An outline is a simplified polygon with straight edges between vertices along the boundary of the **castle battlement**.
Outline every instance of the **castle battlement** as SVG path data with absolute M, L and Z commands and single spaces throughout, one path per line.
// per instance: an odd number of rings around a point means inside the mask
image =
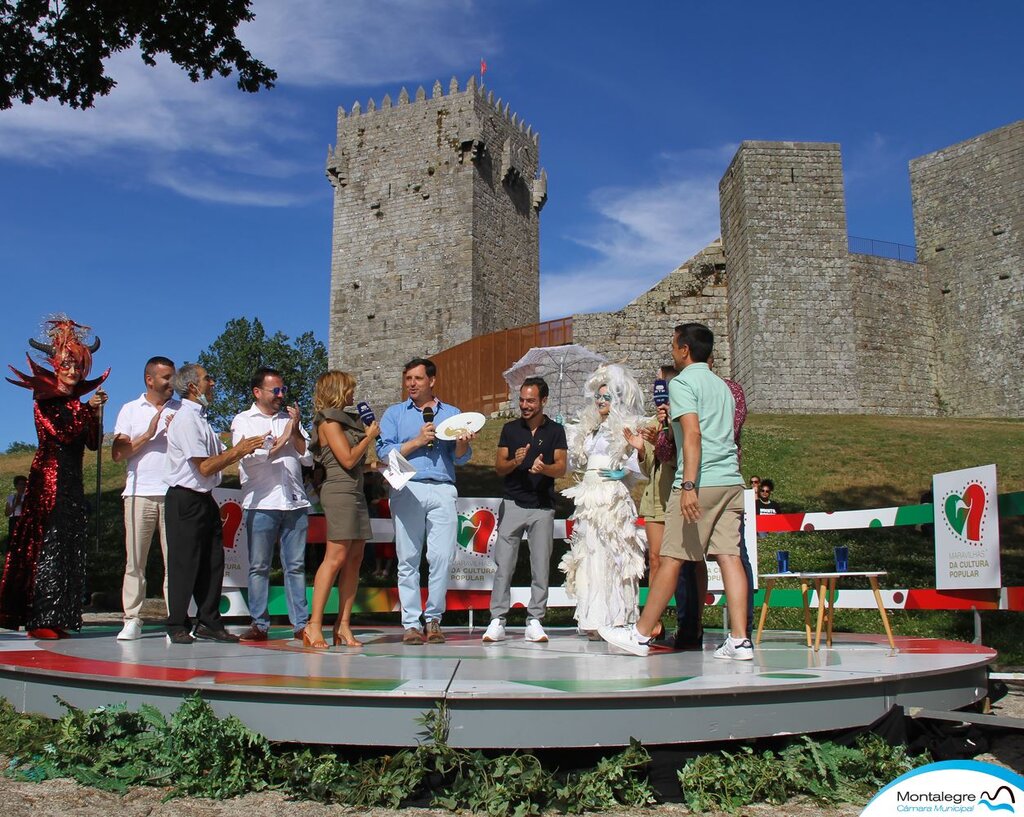
M 496 100 L 494 92 L 483 84 L 477 85 L 476 75 L 469 78 L 461 91 L 457 78 L 453 76 L 449 81 L 447 95 L 440 80 L 435 80 L 431 92 L 431 101 L 447 97 L 472 95 L 489 106 L 496 115 L 533 141 L 534 145 L 539 145 L 539 134 L 515 112 L 510 110 L 510 103 L 504 102 L 499 96 Z M 397 103 L 393 103 L 391 96 L 386 93 L 379 104 L 372 98 L 367 101 L 365 108 L 358 100 L 354 102 L 350 110 L 346 111 L 343 106 L 339 106 L 337 115 L 339 129 L 345 119 L 366 117 L 381 111 L 388 111 L 393 108 L 422 103 L 427 101 L 426 89 L 421 84 L 416 91 L 412 102 L 407 88 L 403 86 L 398 93 Z
M 410 91 L 404 86 L 396 95 L 354 103 L 350 111 L 338 108 L 336 144 L 329 148 L 324 172 L 334 191 L 330 348 L 330 365 L 356 373 L 361 397 L 379 407 L 400 397 L 402 364 L 414 354 L 429 355 L 480 334 L 536 323 L 539 317 L 539 215 L 547 199 L 547 176 L 540 165 L 538 133 L 473 76 L 461 87 L 456 78 Z

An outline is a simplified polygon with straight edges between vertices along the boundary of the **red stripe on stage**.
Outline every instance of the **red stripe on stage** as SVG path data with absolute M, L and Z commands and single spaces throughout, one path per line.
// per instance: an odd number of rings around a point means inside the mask
M 163 681 L 187 681 L 210 674 L 206 671 L 186 668 L 179 668 L 156 665 L 144 665 L 75 657 L 42 649 L 40 650 L 8 651 L 0 652 L 0 665 L 12 665 L 31 670 L 93 675 L 103 677 L 116 677 Z

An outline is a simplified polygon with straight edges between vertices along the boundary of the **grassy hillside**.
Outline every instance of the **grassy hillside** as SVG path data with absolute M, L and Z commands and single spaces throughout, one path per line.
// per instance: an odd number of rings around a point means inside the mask
M 917 503 L 933 473 L 996 462 L 1001 493 L 1024 490 L 1024 422 L 1006 421 L 867 417 L 751 415 L 743 432 L 743 474 L 773 478 L 776 485 L 775 497 L 786 511 L 818 511 L 878 507 Z M 760 541 L 761 573 L 773 569 L 775 549 L 788 549 L 794 569 L 824 569 L 832 563 L 832 548 L 839 543 L 849 545 L 851 569 L 886 569 L 888 586 L 927 587 L 935 585 L 932 541 L 910 527 L 866 531 L 770 535 Z M 125 469 L 110 461 L 108 449 L 103 450 L 102 529 L 99 550 L 90 554 L 90 586 L 118 597 L 124 556 L 120 495 Z M 479 435 L 471 463 L 459 471 L 459 490 L 465 496 L 500 496 L 500 481 L 493 472 L 494 453 L 502 421 L 491 420 Z M 896 632 L 970 639 L 973 633 L 970 613 L 897 612 L 893 617 Z M 1024 664 L 1024 652 L 1018 636 L 1024 613 L 983 613 L 984 641 L 1001 650 L 1007 663 Z M 1024 519 L 1017 518 L 1002 525 L 1002 564 L 1004 585 L 1024 585 Z M 8 494 L 13 476 L 29 472 L 31 454 L 0 456 L 0 487 Z M 836 624 L 842 628 L 878 630 L 877 612 L 843 611 Z M 772 626 L 799 626 L 798 610 L 772 612 Z M 85 474 L 87 495 L 95 495 L 95 455 L 87 452 Z M 517 583 L 528 582 L 527 550 L 522 548 Z M 149 586 L 159 586 L 158 550 L 154 548 Z M 708 626 L 720 626 L 720 613 L 708 611 Z M 572 505 L 563 501 L 559 515 L 569 515 Z M 224 485 L 238 484 L 234 473 L 227 474 Z M 565 548 L 556 543 L 555 564 Z

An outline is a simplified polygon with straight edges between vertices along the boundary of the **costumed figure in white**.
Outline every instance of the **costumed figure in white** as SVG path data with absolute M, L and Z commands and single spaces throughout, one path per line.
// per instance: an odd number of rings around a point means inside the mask
M 566 425 L 569 466 L 578 482 L 561 493 L 575 501 L 570 547 L 558 566 L 566 574 L 566 591 L 577 603 L 575 615 L 580 633 L 598 640 L 597 629 L 602 626 L 625 627 L 638 620 L 638 585 L 645 571 L 646 538 L 636 525 L 637 511 L 629 489 L 644 478 L 638 464 L 638 452 L 643 452 L 643 439 L 636 431 L 645 423 L 643 394 L 637 382 L 625 367 L 614 363 L 602 366 L 586 381 L 584 406 L 574 422 Z

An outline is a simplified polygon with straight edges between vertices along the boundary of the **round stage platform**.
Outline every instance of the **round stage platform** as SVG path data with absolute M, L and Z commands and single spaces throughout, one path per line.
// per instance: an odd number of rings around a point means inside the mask
M 621 746 L 634 737 L 649 745 L 692 743 L 818 732 L 870 725 L 896 705 L 948 710 L 967 706 L 987 694 L 987 666 L 996 652 L 963 642 L 898 637 L 893 651 L 883 636 L 836 633 L 832 648 L 808 649 L 802 633 L 767 633 L 751 663 L 715 659 L 712 651 L 720 639 L 708 632 L 704 652 L 653 651 L 647 659 L 619 653 L 603 642 L 590 642 L 571 631 L 551 630 L 549 643 L 528 643 L 514 627 L 505 643 L 484 646 L 480 630 L 450 629 L 445 645 L 404 646 L 399 628 L 356 628 L 363 648 L 305 649 L 286 628 L 271 631 L 271 640 L 258 646 L 201 642 L 188 646 L 170 646 L 160 628 L 148 628 L 140 641 L 115 641 L 117 629 L 92 627 L 65 641 L 34 641 L 19 633 L 0 631 L 0 693 L 18 709 L 57 716 L 63 711 L 55 695 L 83 709 L 123 702 L 132 708 L 149 702 L 169 714 L 186 695 L 198 690 L 220 716 L 232 714 L 272 740 L 364 746 L 414 746 L 422 736 L 417 717 L 444 700 L 450 716 L 449 741 L 453 746 L 507 748 Z

